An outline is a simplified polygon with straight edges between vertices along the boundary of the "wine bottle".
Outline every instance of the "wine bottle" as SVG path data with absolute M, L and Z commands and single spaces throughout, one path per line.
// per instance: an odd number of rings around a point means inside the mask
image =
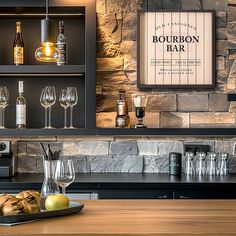
M 63 21 L 59 21 L 59 34 L 57 40 L 56 46 L 60 52 L 60 53 L 57 63 L 58 66 L 61 66 L 66 64 L 66 39 L 64 33 L 64 23 Z
M 23 81 L 19 81 L 19 88 L 18 86 L 19 95 L 16 99 L 16 128 L 26 128 L 26 100 L 24 96 L 23 95 Z
M 16 32 L 14 41 L 13 46 L 14 61 L 13 62 L 14 65 L 23 65 L 24 63 L 24 43 L 21 30 L 21 22 L 16 22 Z

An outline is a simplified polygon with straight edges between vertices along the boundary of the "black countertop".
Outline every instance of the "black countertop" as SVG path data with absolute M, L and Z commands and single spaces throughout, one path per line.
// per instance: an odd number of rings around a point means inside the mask
M 170 176 L 167 174 L 146 174 L 108 173 L 88 173 L 84 174 L 77 174 L 75 181 L 67 190 L 80 189 L 89 189 L 93 190 L 100 189 L 135 189 L 139 188 L 145 189 L 149 188 L 162 189 L 171 189 L 173 190 L 183 188 L 191 189 L 195 189 L 199 187 L 204 188 L 212 187 L 217 188 L 219 187 L 223 190 L 225 186 L 227 189 L 231 187 L 236 189 L 236 174 L 232 174 L 228 176 L 222 177 L 204 177 L 200 179 L 196 177 L 192 177 L 190 178 L 184 175 L 180 177 Z M 19 190 L 28 188 L 36 189 L 40 189 L 43 179 L 43 174 L 18 174 L 11 178 L 0 178 L 0 191 L 5 190 Z

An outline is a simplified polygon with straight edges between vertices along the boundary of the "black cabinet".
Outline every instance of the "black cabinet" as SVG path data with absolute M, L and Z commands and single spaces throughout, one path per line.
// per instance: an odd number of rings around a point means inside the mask
M 21 0 L 23 1 L 14 0 L 10 1 L 0 1 L 0 21 L 2 34 L 0 45 L 0 85 L 8 86 L 10 97 L 10 104 L 6 109 L 6 119 L 5 124 L 8 129 L 0 129 L 0 136 L 6 136 L 59 135 L 71 135 L 90 134 L 91 129 L 95 130 L 96 126 L 96 40 L 96 1 L 92 0 L 81 0 L 73 1 L 73 4 L 68 4 L 62 0 L 51 1 L 49 9 L 49 17 L 54 20 L 54 37 L 56 41 L 58 33 L 58 21 L 63 20 L 65 24 L 65 34 L 67 42 L 67 65 L 63 66 L 57 66 L 51 63 L 41 63 L 36 60 L 34 55 L 35 51 L 41 44 L 40 39 L 40 21 L 45 18 L 45 1 L 41 0 L 37 1 Z M 69 130 L 62 129 L 63 125 L 63 110 L 58 101 L 52 108 L 52 124 L 55 129 L 47 130 L 42 128 L 44 125 L 44 110 L 39 101 L 41 90 L 45 85 L 51 85 L 55 86 L 58 98 L 61 89 L 70 86 L 77 87 L 79 94 L 79 102 L 74 108 L 74 125 L 77 129 Z M 15 102 L 19 80 L 24 80 L 24 95 L 27 101 L 27 129 L 23 130 L 19 130 L 15 129 Z M 25 65 L 21 66 L 13 66 L 13 43 L 15 32 L 15 21 L 21 21 L 25 48 Z
M 155 190 L 145 190 L 141 189 L 129 190 L 123 190 L 119 189 L 119 190 L 112 189 L 108 190 L 107 189 L 105 190 L 100 190 L 99 193 L 99 199 L 171 199 L 173 198 L 173 194 L 171 191 Z
M 181 178 L 172 178 L 170 179 L 168 174 L 139 174 L 111 173 L 81 173 L 76 175 L 76 180 L 67 189 L 67 193 L 71 194 L 90 193 L 97 193 L 99 199 L 236 199 L 236 177 L 235 173 L 224 178 L 217 178 L 209 180 L 207 177 L 200 181 L 194 178 L 188 181 L 183 175 Z M 11 178 L 0 178 L 0 192 L 15 193 L 28 189 L 34 189 L 40 191 L 43 179 L 43 174 L 19 174 Z
M 223 191 L 225 192 L 217 191 L 196 191 L 187 190 L 183 191 L 179 191 L 173 192 L 173 195 L 174 199 L 236 199 L 236 193 L 232 191 Z

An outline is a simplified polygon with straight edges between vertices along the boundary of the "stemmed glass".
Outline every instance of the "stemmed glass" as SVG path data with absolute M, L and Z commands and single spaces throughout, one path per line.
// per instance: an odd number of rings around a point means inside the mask
M 56 94 L 55 87 L 53 86 L 46 86 L 42 91 L 40 98 L 40 101 L 41 105 L 45 107 L 45 128 L 52 128 L 51 123 L 51 106 L 55 104 L 56 100 Z M 48 121 L 48 127 L 47 124 L 47 108 L 49 108 Z
M 1 117 L 1 121 L 0 128 L 5 128 L 5 109 L 9 104 L 9 92 L 6 86 L 0 86 L 0 103 Z
M 67 91 L 66 89 L 62 89 L 60 94 L 59 99 L 60 104 L 64 109 L 64 128 L 67 128 L 67 108 L 69 107 L 68 100 Z
M 57 160 L 56 163 L 54 175 L 54 179 L 57 184 L 62 188 L 62 194 L 66 195 L 65 194 L 66 188 L 68 186 L 74 181 L 75 177 L 75 172 L 73 162 L 73 160 Z
M 67 96 L 68 104 L 70 108 L 70 127 L 68 128 L 74 128 L 73 125 L 73 107 L 77 104 L 78 100 L 78 93 L 76 87 L 67 87 Z
M 45 127 L 43 128 L 47 128 L 48 127 L 47 124 L 47 118 L 48 120 L 47 115 L 47 110 L 49 106 L 48 105 L 46 101 L 46 94 L 45 89 L 46 88 L 42 89 L 40 97 L 40 101 L 41 105 L 45 108 Z

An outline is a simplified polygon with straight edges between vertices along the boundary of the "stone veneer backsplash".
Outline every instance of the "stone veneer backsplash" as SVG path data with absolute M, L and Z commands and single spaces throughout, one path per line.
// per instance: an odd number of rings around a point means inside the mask
M 76 172 L 81 173 L 88 173 L 92 172 L 97 173 L 115 172 L 132 173 L 168 173 L 168 156 L 169 152 L 184 152 L 184 144 L 205 144 L 210 145 L 211 151 L 220 152 L 228 152 L 230 155 L 230 173 L 236 173 L 236 139 L 205 139 L 173 138 L 173 139 L 149 137 L 144 138 L 100 137 L 94 137 L 96 138 L 85 140 L 82 139 L 78 140 L 73 139 L 67 140 L 43 141 L 44 145 L 50 143 L 53 150 L 63 150 L 62 156 L 73 159 L 75 164 Z M 39 141 L 17 141 L 15 143 L 18 160 L 18 172 L 23 173 L 43 173 L 43 159 L 42 152 Z
M 97 85 L 102 91 L 101 95 L 97 95 L 97 127 L 114 127 L 114 121 L 116 113 L 116 102 L 118 90 L 123 87 L 129 95 L 139 92 L 149 93 L 150 97 L 145 120 L 149 127 L 174 128 L 211 127 L 236 127 L 236 102 L 227 102 L 227 93 L 236 93 L 236 0 L 97 0 Z M 188 89 L 176 90 L 153 89 L 149 91 L 140 91 L 137 87 L 137 59 L 136 55 L 137 41 L 137 9 L 148 9 L 155 10 L 165 9 L 186 10 L 216 10 L 216 88 L 212 90 L 192 90 Z M 132 124 L 136 122 L 134 112 L 130 101 L 130 112 Z

